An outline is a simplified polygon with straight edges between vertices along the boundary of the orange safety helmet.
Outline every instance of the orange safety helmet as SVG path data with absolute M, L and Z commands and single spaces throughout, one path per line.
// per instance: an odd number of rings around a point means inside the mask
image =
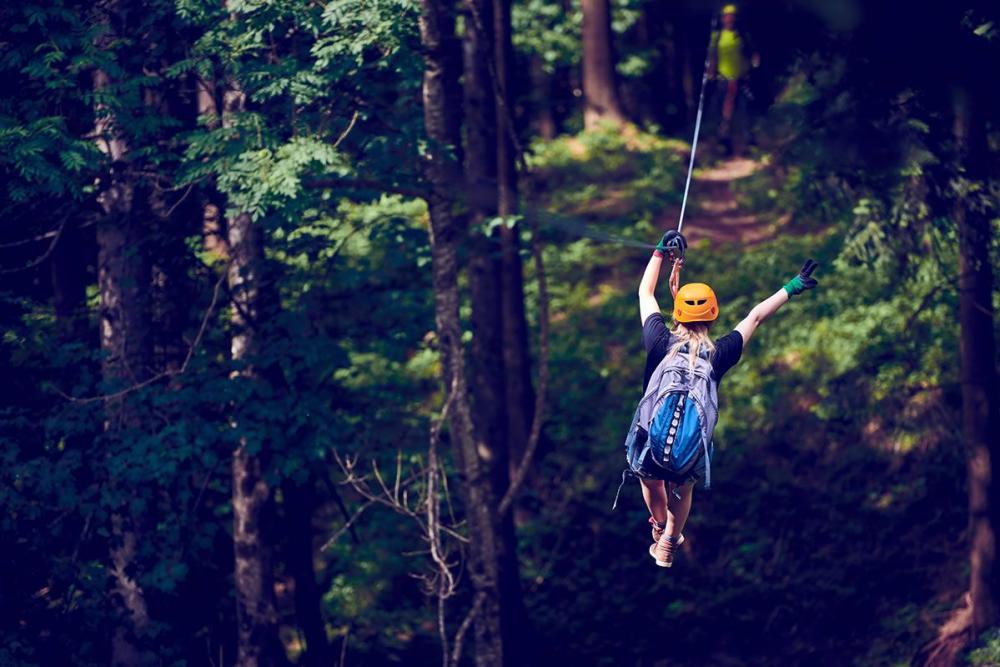
M 673 316 L 675 321 L 680 323 L 701 322 L 711 322 L 717 319 L 719 312 L 717 298 L 711 287 L 703 283 L 688 283 L 681 287 L 675 295 Z

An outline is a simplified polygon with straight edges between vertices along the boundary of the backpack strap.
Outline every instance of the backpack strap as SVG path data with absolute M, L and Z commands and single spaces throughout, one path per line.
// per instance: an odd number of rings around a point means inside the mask
M 629 477 L 637 478 L 638 476 L 627 466 L 622 473 L 622 480 L 617 490 L 611 510 L 615 511 L 621 490 Z

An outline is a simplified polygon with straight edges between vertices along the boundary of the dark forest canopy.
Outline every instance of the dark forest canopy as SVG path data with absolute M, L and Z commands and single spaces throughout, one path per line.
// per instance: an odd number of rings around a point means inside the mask
M 0 28 L 0 665 L 523 665 L 1000 664 L 1000 581 L 996 547 L 1000 515 L 1000 387 L 997 383 L 997 239 L 1000 228 L 1000 10 L 991 2 L 744 1 L 738 5 L 657 0 L 445 0 L 4 2 Z M 649 557 L 649 513 L 633 481 L 609 513 L 624 462 L 622 442 L 642 389 L 644 360 L 636 291 L 654 243 L 678 221 L 705 71 L 704 113 L 684 227 L 690 243 L 682 281 L 711 283 L 722 311 L 712 336 L 725 334 L 812 256 L 821 283 L 762 326 L 722 385 L 710 492 L 699 491 L 672 569 L 656 568 Z M 670 297 L 663 277 L 657 296 L 669 323 Z

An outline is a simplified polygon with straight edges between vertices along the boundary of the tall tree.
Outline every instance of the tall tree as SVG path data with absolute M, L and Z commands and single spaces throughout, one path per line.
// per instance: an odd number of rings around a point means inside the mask
M 511 0 L 492 0 L 496 134 L 497 214 L 501 221 L 500 231 L 502 266 L 501 280 L 505 400 L 508 419 L 508 460 L 512 470 L 522 459 L 526 448 L 534 410 L 534 395 L 531 382 L 530 356 L 525 308 L 523 273 L 519 241 L 517 175 L 510 74 L 513 56 L 511 37 Z
M 532 95 L 533 126 L 536 132 L 541 139 L 549 141 L 555 139 L 558 129 L 552 101 L 555 93 L 552 76 L 546 69 L 544 61 L 537 54 L 531 56 L 529 67 Z
M 583 17 L 582 28 L 582 51 L 584 114 L 585 128 L 592 129 L 601 119 L 607 119 L 622 123 L 625 119 L 618 92 L 615 71 L 615 61 L 612 43 L 611 10 L 609 0 L 581 0 Z
M 488 440 L 492 451 L 507 450 L 507 416 L 504 383 L 503 317 L 501 291 L 502 271 L 499 230 L 487 230 L 487 223 L 497 214 L 497 168 L 496 105 L 490 69 L 493 27 L 491 0 L 468 0 L 469 11 L 464 22 L 463 45 L 464 132 L 465 136 L 464 173 L 467 185 L 471 252 L 468 272 L 472 316 L 471 377 L 473 382 L 477 431 Z
M 110 477 L 115 459 L 127 459 L 129 440 L 142 430 L 143 416 L 139 399 L 126 389 L 147 379 L 151 366 L 148 264 L 143 216 L 136 215 L 137 180 L 125 126 L 111 102 L 118 99 L 113 88 L 117 84 L 103 67 L 92 72 L 95 107 L 94 139 L 105 158 L 106 170 L 99 180 L 98 202 L 104 214 L 96 227 L 102 377 L 109 390 L 105 403 L 106 456 Z M 132 501 L 135 490 L 121 487 L 112 477 L 108 485 L 115 490 L 111 520 L 111 574 L 114 585 L 112 598 L 117 620 L 111 639 L 111 663 L 116 666 L 129 667 L 145 664 L 151 657 L 142 647 L 140 637 L 149 627 L 150 617 L 146 595 L 136 578 L 136 558 L 143 518 Z M 104 66 L 117 70 L 121 78 L 131 75 L 129 53 L 116 50 L 116 37 L 128 28 L 129 8 L 114 2 L 101 6 L 95 17 L 101 30 L 95 44 L 107 61 Z
M 422 89 L 425 129 L 433 147 L 424 166 L 431 189 L 429 204 L 435 319 L 442 360 L 445 393 L 449 406 L 449 431 L 464 480 L 463 490 L 470 535 L 470 569 L 478 612 L 475 616 L 476 664 L 482 667 L 502 665 L 504 660 L 497 557 L 500 549 L 495 518 L 495 498 L 488 472 L 480 458 L 481 439 L 472 420 L 459 314 L 460 297 L 457 278 L 459 270 L 458 249 L 463 229 L 453 211 L 454 184 L 457 179 L 457 168 L 448 145 L 450 137 L 446 83 L 449 77 L 446 47 L 447 26 L 451 24 L 446 6 L 438 0 L 421 0 L 420 30 L 425 59 Z
M 249 436 L 243 433 L 233 454 L 232 467 L 234 565 L 234 581 L 237 601 L 238 665 L 244 667 L 273 664 L 278 643 L 272 567 L 272 528 L 274 508 L 273 490 L 266 477 L 266 461 L 263 443 L 251 443 Z M 242 365 L 239 376 L 252 382 L 262 381 L 251 362 L 259 347 L 258 327 L 264 316 L 261 302 L 261 286 L 264 256 L 261 231 L 246 212 L 238 212 L 227 220 L 228 244 L 231 260 L 228 280 L 233 302 L 231 318 L 232 323 L 231 356 L 233 361 Z M 232 113 L 242 105 L 242 93 L 234 89 L 229 98 L 227 108 Z
M 302 664 L 312 667 L 322 667 L 333 664 L 333 657 L 331 653 L 321 609 L 322 592 L 317 584 L 314 566 L 313 517 L 317 502 L 314 490 L 315 479 L 310 475 L 301 483 L 293 479 L 286 479 L 282 485 L 284 526 L 286 535 L 287 555 L 285 559 L 288 572 L 294 579 L 294 597 L 297 622 L 305 638 L 306 648 Z
M 237 416 L 232 424 L 241 431 L 231 464 L 232 484 L 234 573 L 237 619 L 237 666 L 252 667 L 277 664 L 280 652 L 273 580 L 273 527 L 275 508 L 274 492 L 267 478 L 267 442 L 251 441 L 251 429 L 242 430 Z M 235 210 L 226 219 L 227 248 L 230 259 L 227 278 L 231 296 L 231 359 L 240 368 L 234 374 L 255 388 L 266 381 L 255 362 L 262 345 L 261 327 L 274 313 L 276 302 L 266 278 L 263 231 L 247 212 Z M 223 91 L 222 126 L 234 128 L 246 105 L 246 96 L 236 76 L 231 72 Z
M 961 338 L 960 342 L 963 431 L 968 457 L 969 530 L 971 542 L 970 563 L 970 594 L 973 637 L 1000 621 L 1000 573 L 997 569 L 997 540 L 1000 533 L 1000 483 L 1000 399 L 997 379 L 993 303 L 994 276 L 990 253 L 992 244 L 991 208 L 982 189 L 989 176 L 989 151 L 984 108 L 967 90 L 957 94 L 955 105 L 955 131 L 960 163 L 963 168 L 963 195 L 955 201 L 954 215 L 958 225 L 960 248 L 959 282 Z
M 957 226 L 959 241 L 958 289 L 959 295 L 959 372 L 962 401 L 962 434 L 966 449 L 969 552 L 969 583 L 964 605 L 954 611 L 939 629 L 937 637 L 923 646 L 913 661 L 916 665 L 939 667 L 953 666 L 969 644 L 1000 621 L 1000 578 L 997 543 L 1000 533 L 1000 427 L 1000 383 L 995 362 L 997 355 L 993 302 L 994 278 L 992 258 L 993 228 L 996 204 L 989 192 L 991 158 L 987 123 L 992 93 L 973 76 L 950 90 L 954 155 L 945 201 Z M 987 49 L 976 49 L 975 39 L 965 54 L 987 63 L 991 58 Z
M 472 308 L 473 340 L 471 362 L 475 430 L 488 449 L 482 463 L 489 468 L 494 498 L 502 498 L 509 485 L 509 467 L 515 451 L 524 451 L 528 434 L 532 396 L 527 366 L 527 338 L 522 281 L 518 279 L 522 270 L 518 251 L 517 230 L 504 225 L 483 235 L 483 223 L 502 210 L 507 217 L 516 212 L 515 170 L 506 94 L 510 57 L 510 6 L 505 1 L 469 0 L 470 16 L 464 32 L 466 123 L 465 173 L 470 199 L 471 245 L 469 279 Z M 502 633 L 506 664 L 527 664 L 527 642 L 515 640 L 526 636 L 526 625 L 512 515 L 509 511 L 498 518 L 498 568 Z M 515 432 L 520 448 L 511 445 Z
M 146 379 L 150 366 L 148 311 L 148 270 L 141 217 L 132 215 L 136 190 L 133 170 L 129 162 L 129 146 L 113 111 L 103 103 L 96 110 L 95 136 L 109 167 L 102 179 L 99 202 L 105 213 L 97 227 L 98 261 L 98 285 L 100 296 L 100 342 L 102 353 L 102 375 L 111 392 L 105 402 L 105 431 L 108 438 L 108 458 L 119 456 L 128 442 L 126 434 L 142 429 L 142 415 L 134 393 L 118 394 L 122 389 Z M 113 513 L 111 557 L 115 604 L 120 620 L 112 635 L 112 665 L 128 666 L 144 664 L 149 658 L 135 638 L 149 627 L 149 613 L 145 594 L 135 578 L 134 563 L 139 538 L 138 527 L 143 518 L 128 510 L 120 509 Z M 93 75 L 94 98 L 101 99 L 110 94 L 111 80 L 104 70 L 96 70 Z M 131 491 L 123 489 L 120 497 L 127 497 Z

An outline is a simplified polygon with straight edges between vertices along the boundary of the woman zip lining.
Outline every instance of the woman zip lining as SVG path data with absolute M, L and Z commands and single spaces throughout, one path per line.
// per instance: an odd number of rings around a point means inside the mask
M 682 230 L 695 160 L 711 56 L 707 54 L 697 112 L 689 164 L 677 229 L 665 232 L 647 264 L 638 289 L 643 342 L 646 353 L 642 398 L 635 412 L 625 442 L 627 464 L 618 493 L 628 476 L 639 477 L 654 539 L 648 550 L 658 566 L 672 567 L 676 547 L 684 541 L 682 530 L 690 513 L 695 483 L 702 479 L 707 489 L 711 481 L 712 438 L 718 415 L 718 385 L 726 373 L 740 360 L 744 348 L 760 325 L 791 298 L 818 284 L 811 275 L 818 265 L 809 258 L 798 274 L 772 295 L 754 307 L 733 331 L 713 341 L 708 333 L 719 314 L 719 303 L 711 286 L 701 283 L 678 284 L 687 246 Z M 669 329 L 654 295 L 664 257 L 673 263 L 669 281 L 673 303 L 673 328 Z M 617 493 L 612 509 L 617 505 Z
M 690 512 L 695 482 L 703 480 L 707 489 L 710 485 L 712 436 L 718 413 L 717 388 L 725 373 L 737 363 L 758 326 L 794 296 L 818 284 L 812 274 L 818 264 L 808 259 L 798 274 L 768 298 L 756 305 L 734 330 L 713 341 L 708 334 L 719 313 L 718 299 L 709 285 L 693 282 L 678 288 L 685 241 L 678 231 L 670 230 L 664 235 L 645 268 L 638 292 L 646 361 L 643 382 L 643 395 L 626 439 L 627 472 L 639 477 L 650 518 L 653 542 L 648 551 L 659 567 L 672 567 L 676 547 L 684 541 L 682 532 Z M 654 293 L 665 256 L 674 261 L 669 281 L 673 298 L 673 329 L 668 329 Z

